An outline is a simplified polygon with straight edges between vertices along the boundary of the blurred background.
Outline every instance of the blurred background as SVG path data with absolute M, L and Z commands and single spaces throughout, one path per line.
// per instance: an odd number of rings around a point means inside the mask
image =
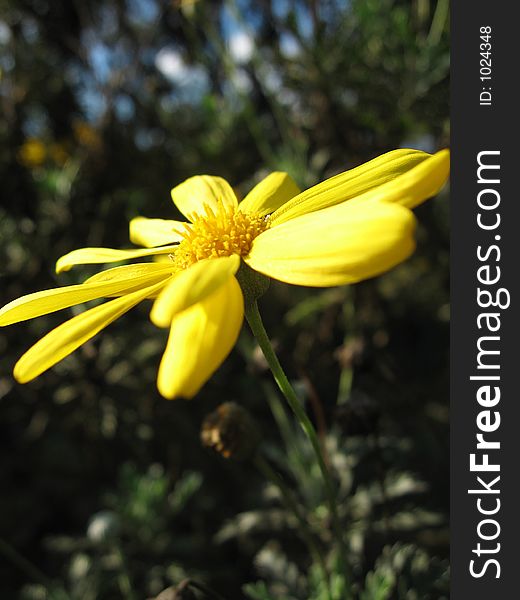
M 30 292 L 83 281 L 97 269 L 80 268 L 56 277 L 53 264 L 59 256 L 81 246 L 128 247 L 128 221 L 135 216 L 179 218 L 169 198 L 169 189 L 190 175 L 206 173 L 226 177 L 241 196 L 271 170 L 287 170 L 303 188 L 392 149 L 404 146 L 433 151 L 449 145 L 449 9 L 447 0 L 0 0 L 0 303 Z M 249 410 L 266 460 L 285 479 L 318 536 L 330 568 L 335 570 L 326 500 L 313 456 L 279 396 L 246 326 L 233 353 L 194 400 L 169 402 L 158 396 L 154 380 L 167 333 L 150 325 L 147 306 L 138 307 L 39 379 L 22 387 L 12 380 L 12 367 L 22 353 L 52 327 L 80 311 L 79 307 L 0 330 L 0 597 L 27 600 L 148 599 L 190 577 L 227 598 L 317 600 L 327 597 L 291 514 L 277 490 L 251 462 L 227 460 L 202 446 L 199 431 L 204 418 L 223 402 L 234 401 Z M 345 581 L 340 569 L 334 574 L 335 600 L 343 599 L 346 587 L 363 600 L 448 598 L 448 385 L 449 267 L 448 200 L 446 188 L 438 198 L 418 208 L 418 249 L 412 258 L 382 277 L 354 286 L 319 290 L 273 283 L 259 306 L 280 358 L 318 429 L 336 480 L 354 581 Z

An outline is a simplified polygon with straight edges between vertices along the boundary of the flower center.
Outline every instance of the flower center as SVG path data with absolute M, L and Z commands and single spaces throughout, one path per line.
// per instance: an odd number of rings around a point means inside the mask
M 216 213 L 210 208 L 206 206 L 206 214 L 199 216 L 191 224 L 187 224 L 181 234 L 184 238 L 180 243 L 173 258 L 175 266 L 179 269 L 185 269 L 199 260 L 233 255 L 246 256 L 249 252 L 254 239 L 269 227 L 269 221 L 267 217 L 251 215 L 238 211 L 232 212 L 220 206 Z

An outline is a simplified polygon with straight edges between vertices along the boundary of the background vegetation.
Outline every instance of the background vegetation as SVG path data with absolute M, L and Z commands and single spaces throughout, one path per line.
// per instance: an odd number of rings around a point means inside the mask
M 178 218 L 168 196 L 171 187 L 194 173 L 220 174 L 242 194 L 270 170 L 286 170 L 304 187 L 398 146 L 435 150 L 448 144 L 448 3 L 444 0 L 80 0 L 0 0 L 0 287 L 2 304 L 31 291 L 83 281 L 92 271 L 80 268 L 56 278 L 53 264 L 60 255 L 81 246 L 128 247 L 127 223 L 134 215 Z M 233 401 L 249 409 L 261 438 L 263 455 L 290 486 L 324 548 L 330 548 L 329 517 L 315 463 L 292 418 L 288 416 L 246 328 L 235 351 L 193 402 L 168 402 L 159 397 L 154 381 L 166 334 L 150 325 L 146 307 L 139 307 L 45 375 L 25 386 L 15 385 L 10 372 L 16 360 L 34 341 L 79 308 L 0 330 L 0 588 L 2 598 L 83 600 L 152 597 L 189 576 L 228 599 L 324 599 L 323 583 L 277 490 L 250 462 L 231 462 L 203 448 L 198 437 L 202 420 L 222 402 Z M 260 304 L 269 333 L 321 436 L 336 476 L 354 580 L 347 583 L 338 569 L 332 581 L 339 600 L 347 587 L 363 600 L 448 598 L 448 211 L 446 191 L 416 211 L 421 224 L 416 255 L 390 273 L 353 287 L 313 290 L 273 284 Z M 334 571 L 334 554 L 323 553 Z

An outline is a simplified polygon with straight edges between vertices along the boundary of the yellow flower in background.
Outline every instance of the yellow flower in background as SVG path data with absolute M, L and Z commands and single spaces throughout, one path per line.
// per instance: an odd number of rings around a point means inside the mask
M 38 138 L 28 138 L 18 150 L 18 161 L 23 165 L 29 168 L 35 168 L 40 166 L 45 162 L 47 155 L 46 145 Z
M 432 155 L 420 151 L 403 149 L 387 153 L 357 168 L 344 172 L 301 193 L 287 173 L 273 172 L 262 181 L 239 204 L 232 189 L 223 178 L 206 175 L 193 177 L 172 189 L 173 202 L 189 222 L 138 217 L 130 222 L 130 240 L 145 249 L 121 250 L 105 248 L 84 248 L 71 252 L 58 260 L 56 267 L 58 273 L 80 264 L 104 263 L 164 255 L 169 261 L 136 263 L 102 271 L 81 284 L 37 292 L 17 299 L 0 309 L 0 326 L 25 320 L 98 298 L 114 298 L 67 321 L 41 339 L 21 357 L 14 369 L 15 378 L 22 383 L 30 381 L 72 352 L 102 329 L 143 300 L 152 299 L 151 319 L 157 326 L 170 329 L 168 342 L 160 364 L 157 384 L 160 392 L 165 398 L 193 397 L 225 359 L 236 342 L 244 317 L 243 293 L 235 276 L 242 262 L 263 275 L 291 284 L 324 287 L 355 283 L 386 271 L 407 258 L 414 250 L 415 219 L 410 209 L 437 193 L 446 180 L 449 170 L 449 152 L 445 150 Z
M 61 142 L 45 142 L 38 138 L 28 138 L 19 149 L 17 154 L 18 162 L 26 167 L 30 169 L 36 169 L 45 165 L 49 166 L 53 163 L 59 167 L 63 167 L 70 157 L 65 143 Z

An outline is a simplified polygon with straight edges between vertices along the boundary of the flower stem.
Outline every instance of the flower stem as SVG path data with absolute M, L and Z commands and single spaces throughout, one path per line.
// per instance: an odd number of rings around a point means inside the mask
M 309 440 L 313 448 L 323 479 L 331 516 L 333 529 L 338 543 L 339 559 L 345 574 L 347 576 L 349 571 L 346 557 L 346 553 L 341 526 L 338 514 L 336 492 L 328 469 L 325 462 L 317 434 L 311 421 L 307 415 L 296 395 L 277 357 L 271 344 L 261 318 L 256 300 L 245 307 L 245 315 L 251 329 L 264 355 L 279 388 L 283 394 Z

